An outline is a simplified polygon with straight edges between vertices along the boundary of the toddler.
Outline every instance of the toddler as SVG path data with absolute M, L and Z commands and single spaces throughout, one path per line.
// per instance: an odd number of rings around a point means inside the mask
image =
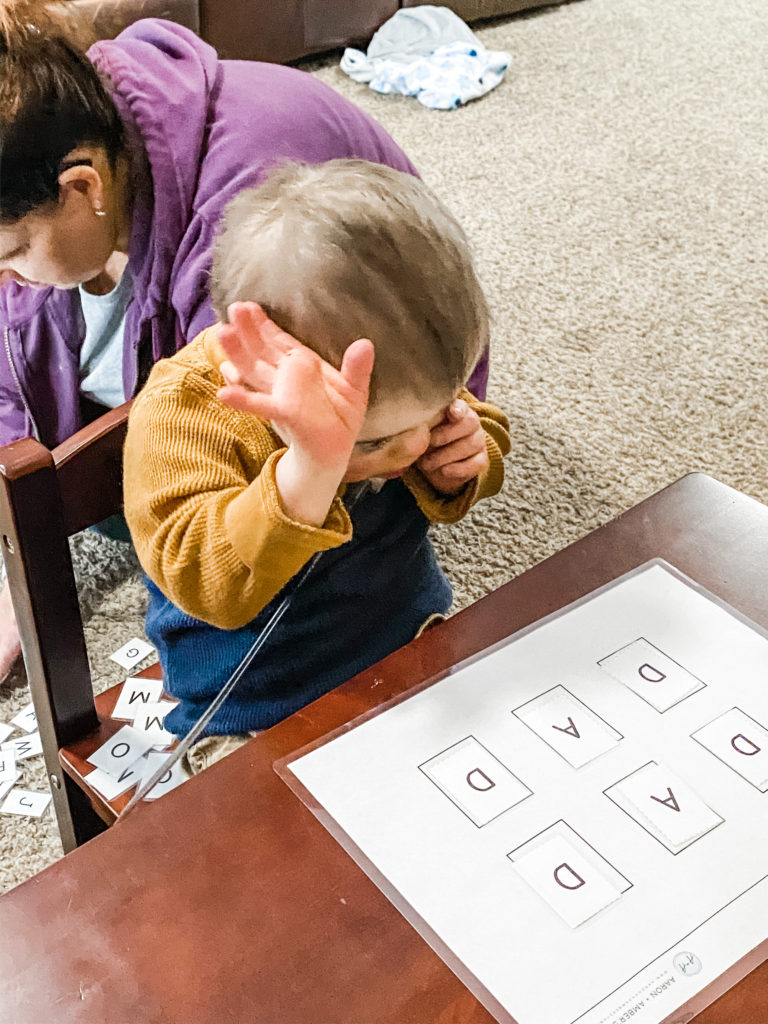
M 399 171 L 354 158 L 315 165 L 283 164 L 257 188 L 244 191 L 229 204 L 214 251 L 211 292 L 220 324 L 205 330 L 175 356 L 158 362 L 132 408 L 125 451 L 125 513 L 151 591 L 146 632 L 159 651 L 166 691 L 180 702 L 165 720 L 169 731 L 184 736 L 221 688 L 287 594 L 291 604 L 233 692 L 208 725 L 207 735 L 237 737 L 269 727 L 412 639 L 424 624 L 448 611 L 452 593 L 428 538 L 429 523 L 455 523 L 477 501 L 500 490 L 509 443 L 507 419 L 494 405 L 478 401 L 463 387 L 488 342 L 489 316 L 462 229 L 422 181 Z M 317 551 L 324 552 L 298 587 L 297 575 Z

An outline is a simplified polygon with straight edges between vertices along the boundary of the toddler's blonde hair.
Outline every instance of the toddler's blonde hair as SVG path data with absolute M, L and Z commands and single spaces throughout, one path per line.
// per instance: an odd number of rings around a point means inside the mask
M 466 236 L 455 218 L 420 179 L 388 167 L 357 159 L 342 159 L 315 165 L 289 163 L 278 166 L 259 187 L 243 191 L 228 205 L 214 250 L 211 292 L 217 315 L 224 321 L 231 302 L 257 301 L 277 324 L 338 368 L 347 345 L 359 337 L 371 338 L 376 349 L 370 399 L 405 392 L 426 400 L 454 393 L 465 382 L 489 339 L 489 316 L 486 300 L 475 272 Z

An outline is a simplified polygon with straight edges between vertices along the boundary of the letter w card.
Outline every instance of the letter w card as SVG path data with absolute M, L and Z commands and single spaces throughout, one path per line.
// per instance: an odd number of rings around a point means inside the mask
M 160 701 L 163 683 L 161 679 L 128 678 L 124 683 L 111 717 L 132 722 L 147 706 L 155 704 Z

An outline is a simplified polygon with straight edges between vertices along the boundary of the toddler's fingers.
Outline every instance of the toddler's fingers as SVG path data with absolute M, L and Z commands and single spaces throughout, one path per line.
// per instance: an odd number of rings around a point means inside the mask
M 220 364 L 220 370 L 228 385 L 238 385 L 242 383 L 242 379 L 240 373 L 231 361 L 227 360 Z
M 431 430 L 430 441 L 430 448 L 438 448 L 458 439 L 469 436 L 482 429 L 477 415 L 465 402 L 459 400 L 463 408 L 452 411 L 455 403 L 449 406 L 443 421 Z
M 459 487 L 474 479 L 485 470 L 488 464 L 487 453 L 484 451 L 459 461 L 452 462 L 436 471 L 434 475 L 440 478 L 446 483 Z
M 440 447 L 430 447 L 427 451 L 418 461 L 417 465 L 424 471 L 433 471 L 454 463 L 458 463 L 477 454 L 485 452 L 485 436 L 480 430 L 468 436 L 464 436 Z
M 298 341 L 282 329 L 270 318 L 259 304 L 254 302 L 238 302 L 231 305 L 228 309 L 228 315 L 236 317 L 237 323 L 257 334 L 267 346 L 281 354 L 283 354 L 300 345 Z
M 219 336 L 223 343 L 234 336 L 240 345 L 244 347 L 244 355 L 251 354 L 256 344 L 262 357 L 272 356 L 275 363 L 283 354 L 300 345 L 298 341 L 281 329 L 267 315 L 259 304 L 252 302 L 234 302 L 227 308 L 229 323 L 220 329 Z
M 236 385 L 245 387 L 252 390 L 267 392 L 271 392 L 274 382 L 276 372 L 274 367 L 262 360 L 257 360 L 245 369 L 236 365 L 231 360 L 225 360 L 219 367 L 228 385 Z
M 300 342 L 276 324 L 257 306 L 256 308 L 263 318 L 258 318 L 258 329 L 263 342 L 267 345 L 276 353 L 284 355 L 295 349 L 304 347 Z
M 257 416 L 263 419 L 268 420 L 272 418 L 273 410 L 273 405 L 269 396 L 259 392 L 252 391 L 237 385 L 233 386 L 229 385 L 217 391 L 217 396 L 223 404 L 242 412 Z
M 227 308 L 227 316 L 230 324 L 241 330 L 258 330 L 268 318 L 263 309 L 255 302 L 239 302 L 231 303 Z
M 446 418 L 453 422 L 458 422 L 466 416 L 469 411 L 469 406 L 463 399 L 455 398 L 446 411 Z
M 232 324 L 221 324 L 216 332 L 219 343 L 231 362 L 242 369 L 246 367 L 252 360 L 255 354 L 251 349 L 242 329 Z
M 368 339 L 361 338 L 351 343 L 344 353 L 340 372 L 350 386 L 367 397 L 369 389 L 371 373 L 373 368 L 375 355 L 373 342 Z
M 219 337 L 223 344 L 236 343 L 247 350 L 246 341 L 259 343 L 261 338 L 261 326 L 267 318 L 263 310 L 256 303 L 240 302 L 234 302 L 227 309 L 228 323 L 223 325 L 219 331 Z

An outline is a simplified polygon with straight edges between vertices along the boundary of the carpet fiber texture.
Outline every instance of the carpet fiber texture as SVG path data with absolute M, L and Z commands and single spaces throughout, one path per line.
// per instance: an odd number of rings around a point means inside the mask
M 581 0 L 488 24 L 476 31 L 485 46 L 512 54 L 504 83 L 483 99 L 452 112 L 429 111 L 413 99 L 375 94 L 341 74 L 337 55 L 304 66 L 380 120 L 413 159 L 423 176 L 459 216 L 472 242 L 494 315 L 490 395 L 511 417 L 513 442 L 504 490 L 457 526 L 435 532 L 439 555 L 455 586 L 457 610 L 691 470 L 702 470 L 762 501 L 768 501 L 766 316 L 768 237 L 765 195 L 768 160 L 768 4 L 760 0 Z M 75 539 L 92 666 L 101 686 L 118 680 L 122 672 L 107 656 L 142 629 L 144 598 L 136 564 L 126 546 L 90 535 Z M 0 888 L 8 889 L 61 855 L 51 810 L 41 822 L 0 816 Z M 0 720 L 8 721 L 29 699 L 22 670 L 0 692 Z M 25 763 L 23 783 L 37 789 L 46 785 L 41 757 Z

